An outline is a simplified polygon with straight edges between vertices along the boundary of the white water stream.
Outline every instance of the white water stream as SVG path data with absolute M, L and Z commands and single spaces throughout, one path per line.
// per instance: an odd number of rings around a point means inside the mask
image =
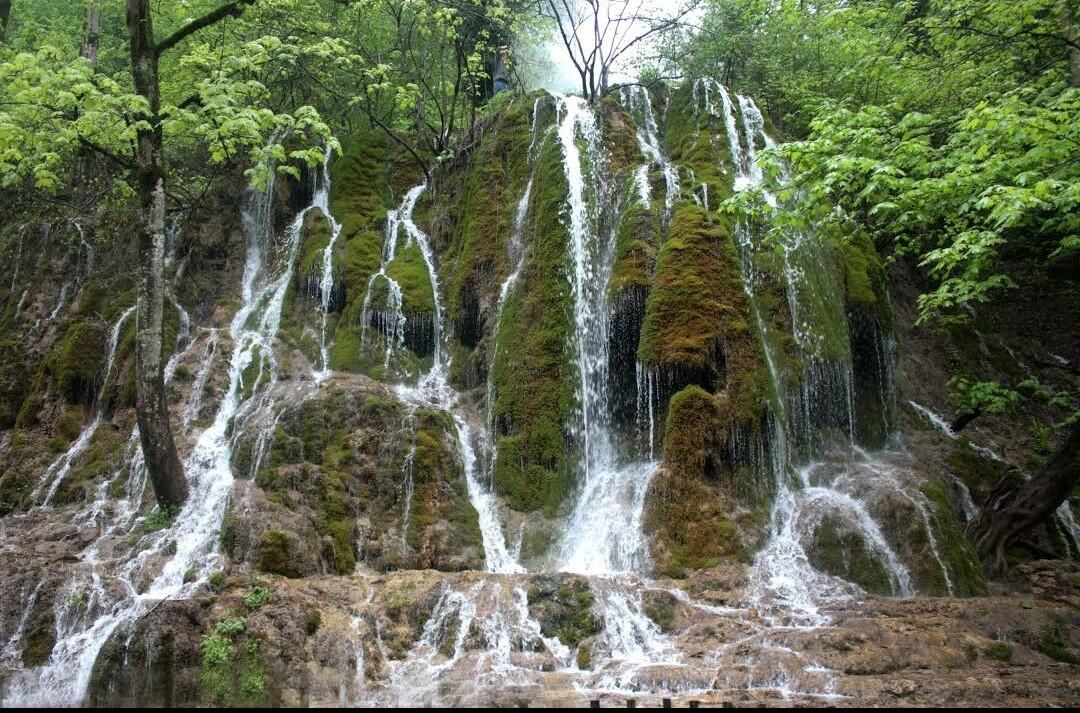
M 564 215 L 568 236 L 568 278 L 573 298 L 572 350 L 578 410 L 572 433 L 580 447 L 579 488 L 561 538 L 553 545 L 555 569 L 584 576 L 604 627 L 594 643 L 592 671 L 581 670 L 571 649 L 542 633 L 521 580 L 524 569 L 505 541 L 499 501 L 489 483 L 494 446 L 490 410 L 494 387 L 488 382 L 486 411 L 480 416 L 449 383 L 449 342 L 434 250 L 412 215 L 427 186 L 415 185 L 387 215 L 380 269 L 368 280 L 361 320 L 365 343 L 373 328 L 385 336 L 385 367 L 406 340 L 402 288 L 387 274 L 402 241 L 420 250 L 434 297 L 432 364 L 414 385 L 398 384 L 394 390 L 411 411 L 405 429 L 416 408 L 434 408 L 451 414 L 469 497 L 477 512 L 488 574 L 456 589 L 447 584 L 405 660 L 390 659 L 377 621 L 355 613 L 339 703 L 420 706 L 436 701 L 455 669 L 474 671 L 476 688 L 533 684 L 540 670 L 567 677 L 581 693 L 671 690 L 663 672 L 687 670 L 682 690 L 704 690 L 710 681 L 698 681 L 674 643 L 647 614 L 643 592 L 654 586 L 636 579 L 649 568 L 642 518 L 649 481 L 656 468 L 656 374 L 638 367 L 638 421 L 648 421 L 648 460 L 636 459 L 617 448 L 608 389 L 609 307 L 606 294 L 613 261 L 616 221 L 600 215 L 612 205 L 596 115 L 581 98 L 558 96 L 551 137 L 560 144 L 568 190 Z M 228 352 L 228 381 L 211 423 L 197 435 L 185 463 L 192 495 L 170 528 L 152 536 L 149 548 L 112 563 L 115 538 L 130 531 L 141 510 L 145 481 L 136 433 L 129 442 L 125 499 L 110 513 L 107 487 L 79 517 L 103 524 L 104 534 L 82 553 L 81 575 L 62 594 L 90 592 L 83 615 L 57 609 L 57 644 L 47 665 L 12 677 L 5 704 L 46 705 L 81 701 L 99 650 L 118 627 L 133 622 L 160 599 L 191 596 L 218 566 L 217 540 L 233 482 L 231 447 L 246 421 L 275 411 L 271 388 L 279 376 L 273 347 L 307 215 L 321 210 L 332 227 L 320 270 L 321 363 L 316 380 L 330 378 L 327 318 L 332 308 L 334 247 L 341 229 L 329 212 L 330 175 L 325 163 L 311 204 L 297 216 L 275 247 L 270 222 L 270 191 L 254 195 L 244 219 L 248 240 L 241 304 L 227 332 L 208 331 L 188 344 L 184 354 L 202 344 L 202 364 L 183 410 L 184 428 L 198 426 L 212 361 Z M 755 299 L 754 235 L 739 231 L 745 282 L 776 392 L 769 442 L 775 496 L 771 517 L 771 539 L 754 561 L 750 604 L 772 622 L 817 626 L 829 621 L 821 605 L 858 593 L 857 588 L 811 567 L 804 544 L 825 515 L 839 519 L 859 533 L 868 551 L 884 566 L 894 595 L 911 597 L 915 588 L 911 575 L 862 500 L 871 479 L 904 493 L 924 521 L 936 556 L 926 505 L 882 459 L 851 447 L 848 459 L 797 464 L 794 445 L 829 410 L 829 419 L 839 412 L 850 441 L 855 426 L 850 373 L 812 361 L 796 395 L 790 395 Z M 761 186 L 756 147 L 773 145 L 755 105 L 712 81 L 694 84 L 694 99 L 726 126 L 737 190 Z M 665 214 L 669 217 L 679 191 L 677 172 L 663 154 L 648 93 L 639 87 L 626 89 L 622 99 L 639 124 L 637 139 L 646 161 L 634 177 L 642 204 L 651 204 L 648 171 L 658 165 L 666 181 Z M 496 336 L 505 303 L 517 288 L 527 251 L 523 241 L 534 188 L 532 174 L 522 187 L 507 248 L 510 271 L 500 286 L 492 330 Z M 795 256 L 812 238 L 801 236 L 784 245 L 788 297 L 795 317 L 806 263 Z M 747 663 L 746 686 L 791 691 L 796 674 L 763 680 L 754 676 L 766 668 Z M 388 679 L 367 680 L 365 642 L 378 642 Z M 401 474 L 405 505 L 401 536 L 406 548 L 412 493 L 412 461 L 407 457 Z M 669 595 L 712 616 L 742 618 L 745 611 L 697 603 L 679 589 Z M 550 135 L 536 124 L 541 100 L 534 104 L 529 160 L 535 162 L 535 148 Z M 801 676 L 830 682 L 829 672 L 813 661 L 803 662 Z M 799 346 L 809 355 L 816 339 L 811 325 L 797 325 Z M 63 476 L 61 463 L 42 481 L 51 483 L 46 503 Z M 12 656 L 22 637 L 21 627 L 9 640 L 3 656 Z M 721 647 L 733 652 L 742 640 Z M 114 343 L 124 318 L 113 327 Z

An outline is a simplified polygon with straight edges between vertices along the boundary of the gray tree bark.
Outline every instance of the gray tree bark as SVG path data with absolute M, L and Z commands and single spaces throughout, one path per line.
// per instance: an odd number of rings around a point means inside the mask
M 1070 0 L 1060 0 L 1060 14 L 1064 39 L 1066 44 L 1070 67 L 1071 87 L 1080 87 L 1080 48 L 1077 44 L 1076 17 Z
M 1007 568 L 1006 549 L 1026 531 L 1051 517 L 1054 511 L 1065 501 L 1080 478 L 1080 421 L 1073 426 L 1067 439 L 1040 473 L 1029 480 L 1024 480 L 1016 473 L 1007 474 L 998 484 L 968 528 L 968 535 L 990 573 L 996 576 L 1004 574 Z
M 84 24 L 84 32 L 80 55 L 89 62 L 91 69 L 96 69 L 100 43 L 100 24 L 101 18 L 99 0 L 87 0 Z
M 160 507 L 174 507 L 182 503 L 188 495 L 188 485 L 177 453 L 169 420 L 163 370 L 163 331 L 166 285 L 164 271 L 165 222 L 165 174 L 163 165 L 157 49 L 154 44 L 150 0 L 127 0 L 127 21 L 135 91 L 146 99 L 149 106 L 148 127 L 139 130 L 137 138 L 137 175 L 139 207 L 139 230 L 138 239 L 139 273 L 137 300 L 136 369 L 136 411 L 144 460 Z
M 144 459 L 159 506 L 170 507 L 181 504 L 188 496 L 188 483 L 177 453 L 169 419 L 168 406 L 164 385 L 163 341 L 164 305 L 167 288 L 164 269 L 165 227 L 165 178 L 160 108 L 159 59 L 161 55 L 193 34 L 226 18 L 238 16 L 253 0 L 234 0 L 185 25 L 155 44 L 150 0 L 126 0 L 126 20 L 129 36 L 132 72 L 136 92 L 148 101 L 147 126 L 138 131 L 136 172 L 140 213 L 138 243 L 139 273 L 137 300 L 136 369 L 136 410 Z

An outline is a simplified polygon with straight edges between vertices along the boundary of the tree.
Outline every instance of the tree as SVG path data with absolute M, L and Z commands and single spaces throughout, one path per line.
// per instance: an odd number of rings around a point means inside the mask
M 96 68 L 100 46 L 101 16 L 99 0 L 87 0 L 86 7 L 86 12 L 82 45 L 80 51 L 80 56 L 90 64 L 91 69 Z
M 1065 441 L 1040 473 L 1029 480 L 1024 480 L 1016 470 L 1006 475 L 993 490 L 976 517 L 968 527 L 968 535 L 992 575 L 1003 575 L 1007 568 L 1006 549 L 1029 529 L 1047 520 L 1070 494 L 1080 478 L 1080 420 L 1073 425 Z
M 653 8 L 643 0 L 539 0 L 538 12 L 553 21 L 560 39 L 580 78 L 582 97 L 593 103 L 608 91 L 610 75 L 616 64 L 641 43 L 678 27 L 682 21 L 697 5 L 696 0 L 691 0 L 667 15 L 653 16 Z
M 239 15 L 252 0 L 240 0 L 228 3 L 186 25 L 159 42 L 155 42 L 150 0 L 127 0 L 127 25 L 129 33 L 132 74 L 136 93 L 146 101 L 137 129 L 136 178 L 140 216 L 138 237 L 139 272 L 137 298 L 136 374 L 136 411 L 145 463 L 159 504 L 163 507 L 177 506 L 187 498 L 188 486 L 176 449 L 169 420 L 167 398 L 164 386 L 163 336 L 166 283 L 164 267 L 165 232 L 165 179 L 159 74 L 159 62 L 161 55 L 191 35 L 226 18 Z
M 12 4 L 12 0 L 0 0 L 0 42 L 4 42 L 10 17 Z

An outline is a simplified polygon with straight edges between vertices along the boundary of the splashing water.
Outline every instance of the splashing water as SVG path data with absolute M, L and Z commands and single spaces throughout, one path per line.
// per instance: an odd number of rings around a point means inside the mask
M 398 385 L 395 392 L 408 404 L 434 408 L 449 412 L 454 420 L 459 453 L 462 463 L 470 500 L 477 512 L 485 551 L 486 569 L 493 572 L 523 572 L 507 548 L 497 510 L 498 503 L 495 497 L 479 480 L 479 467 L 472 441 L 472 430 L 459 402 L 459 395 L 448 383 L 447 351 L 443 347 L 443 308 L 433 251 L 427 236 L 415 223 L 412 216 L 417 200 L 426 188 L 422 183 L 408 192 L 399 209 L 388 216 L 388 225 L 380 272 L 370 279 L 363 312 L 369 314 L 371 286 L 380 273 L 391 283 L 392 279 L 385 276 L 386 267 L 393 261 L 396 251 L 398 227 L 404 228 L 407 244 L 418 246 L 423 257 L 434 298 L 433 362 L 430 371 L 423 375 L 415 387 Z M 388 340 L 388 356 L 392 346 Z
M 104 416 L 103 411 L 104 399 L 113 367 L 122 327 L 126 321 L 135 311 L 135 305 L 125 310 L 113 325 L 107 346 L 105 367 L 101 386 L 96 396 L 91 422 L 86 426 L 72 445 L 48 467 L 32 496 L 33 500 L 38 500 L 43 487 L 48 483 L 48 490 L 42 503 L 43 507 L 48 507 L 59 486 L 66 477 L 77 458 L 86 450 L 102 422 Z
M 632 571 L 644 565 L 644 538 L 640 527 L 645 496 L 655 463 L 618 464 L 612 445 L 610 410 L 607 389 L 608 347 L 608 308 L 606 287 L 612 271 L 614 234 L 600 229 L 598 217 L 589 206 L 605 202 L 597 195 L 590 201 L 587 184 L 603 192 L 602 156 L 595 118 L 591 108 L 580 98 L 559 96 L 557 102 L 561 118 L 558 130 L 568 188 L 567 206 L 574 320 L 573 350 L 577 364 L 579 421 L 576 431 L 582 447 L 582 489 L 569 520 L 560 548 L 560 570 L 591 574 L 601 574 Z
M 321 179 L 317 184 L 311 207 L 318 209 L 326 219 L 330 227 L 330 237 L 323 251 L 319 288 L 320 308 L 322 313 L 320 335 L 320 351 L 322 367 L 316 374 L 316 380 L 322 382 L 330 376 L 329 347 L 327 341 L 327 324 L 330 312 L 334 306 L 334 250 L 343 227 L 332 215 L 329 204 L 331 181 L 329 170 L 329 163 L 331 156 L 331 149 L 327 148 L 321 171 Z
M 635 171 L 635 182 L 638 188 L 641 203 L 647 208 L 651 203 L 649 179 L 649 171 L 652 165 L 659 166 L 664 176 L 666 189 L 664 207 L 664 216 L 669 219 L 679 191 L 678 173 L 674 166 L 666 157 L 659 142 L 657 125 L 648 90 L 640 84 L 622 88 L 620 94 L 623 106 L 631 113 L 639 127 L 636 133 L 636 139 L 640 150 L 647 161 Z
M 241 290 L 243 303 L 230 324 L 233 349 L 229 364 L 229 383 L 212 424 L 200 434 L 184 464 L 189 483 L 189 496 L 171 527 L 158 533 L 150 546 L 122 564 L 107 584 L 100 569 L 106 564 L 100 557 L 105 537 L 100 538 L 79 556 L 89 573 L 88 583 L 70 583 L 68 593 L 87 587 L 87 602 L 80 615 L 58 615 L 57 640 L 48 662 L 40 668 L 19 672 L 9 684 L 7 702 L 16 705 L 61 705 L 83 700 L 98 652 L 117 628 L 135 621 L 153 604 L 164 599 L 188 596 L 204 583 L 219 559 L 215 549 L 233 478 L 230 466 L 232 438 L 242 429 L 237 427 L 245 415 L 273 405 L 258 389 L 276 380 L 276 366 L 272 350 L 305 216 L 312 206 L 301 212 L 287 229 L 281 251 L 285 257 L 275 273 L 264 261 L 271 243 L 271 184 L 265 192 L 252 192 L 249 207 L 244 216 L 247 256 Z M 145 587 L 136 588 L 134 581 L 152 559 L 169 552 L 173 553 Z M 137 447 L 128 462 L 129 478 L 145 484 L 145 471 Z M 254 384 L 244 384 L 244 372 L 258 360 L 259 367 Z M 170 360 L 170 372 L 178 363 Z
M 361 312 L 362 340 L 367 343 L 369 326 L 375 326 L 385 337 L 386 344 L 383 368 L 389 368 L 394 351 L 404 343 L 406 319 L 403 310 L 403 293 L 400 285 L 386 273 L 395 258 L 399 239 L 399 230 L 406 222 L 413 225 L 411 217 L 417 201 L 426 188 L 423 183 L 409 190 L 396 210 L 388 210 L 379 270 L 369 278 Z M 373 290 L 381 278 L 387 289 L 386 304 L 376 311 L 373 307 Z
M 772 464 L 775 495 L 770 520 L 771 538 L 755 559 L 752 574 L 752 601 L 759 610 L 776 612 L 787 621 L 800 625 L 819 626 L 829 621 L 820 611 L 820 604 L 857 593 L 859 588 L 813 569 L 803 543 L 812 534 L 826 513 L 841 518 L 857 531 L 871 553 L 886 569 L 894 595 L 910 596 L 915 592 L 910 575 L 860 498 L 840 488 L 845 476 L 812 485 L 806 475 L 822 463 L 794 470 L 793 466 L 799 455 L 813 455 L 828 444 L 816 435 L 822 426 L 834 426 L 846 433 L 849 448 L 854 446 L 854 384 L 849 337 L 821 331 L 821 325 L 802 314 L 810 306 L 836 324 L 848 325 L 844 301 L 835 280 L 820 267 L 826 264 L 820 240 L 811 235 L 785 234 L 779 242 L 783 282 L 793 326 L 793 336 L 801 357 L 802 372 L 790 386 L 780 366 L 782 360 L 757 298 L 762 277 L 755 266 L 756 236 L 750 226 L 742 223 L 735 225 L 735 240 L 740 254 L 744 286 L 763 349 L 772 387 L 773 412 L 768 433 L 769 459 Z M 751 98 L 732 94 L 712 79 L 699 79 L 693 86 L 693 99 L 708 115 L 723 119 L 737 192 L 761 187 L 764 177 L 758 161 L 758 147 L 771 148 L 776 144 L 764 130 L 764 118 Z M 909 498 L 924 521 L 932 543 L 931 523 L 921 500 Z M 775 197 L 762 190 L 764 201 L 775 206 Z M 857 469 L 857 473 L 874 472 L 873 459 L 870 465 Z M 736 109 L 742 121 L 743 132 L 738 131 Z

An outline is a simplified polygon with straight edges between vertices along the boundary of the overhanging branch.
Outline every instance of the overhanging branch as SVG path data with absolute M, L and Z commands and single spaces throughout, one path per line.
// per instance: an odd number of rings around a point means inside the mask
M 191 35 L 228 17 L 239 17 L 242 13 L 245 6 L 252 4 L 255 0 L 234 0 L 199 18 L 179 29 L 155 45 L 155 50 L 159 56 Z

